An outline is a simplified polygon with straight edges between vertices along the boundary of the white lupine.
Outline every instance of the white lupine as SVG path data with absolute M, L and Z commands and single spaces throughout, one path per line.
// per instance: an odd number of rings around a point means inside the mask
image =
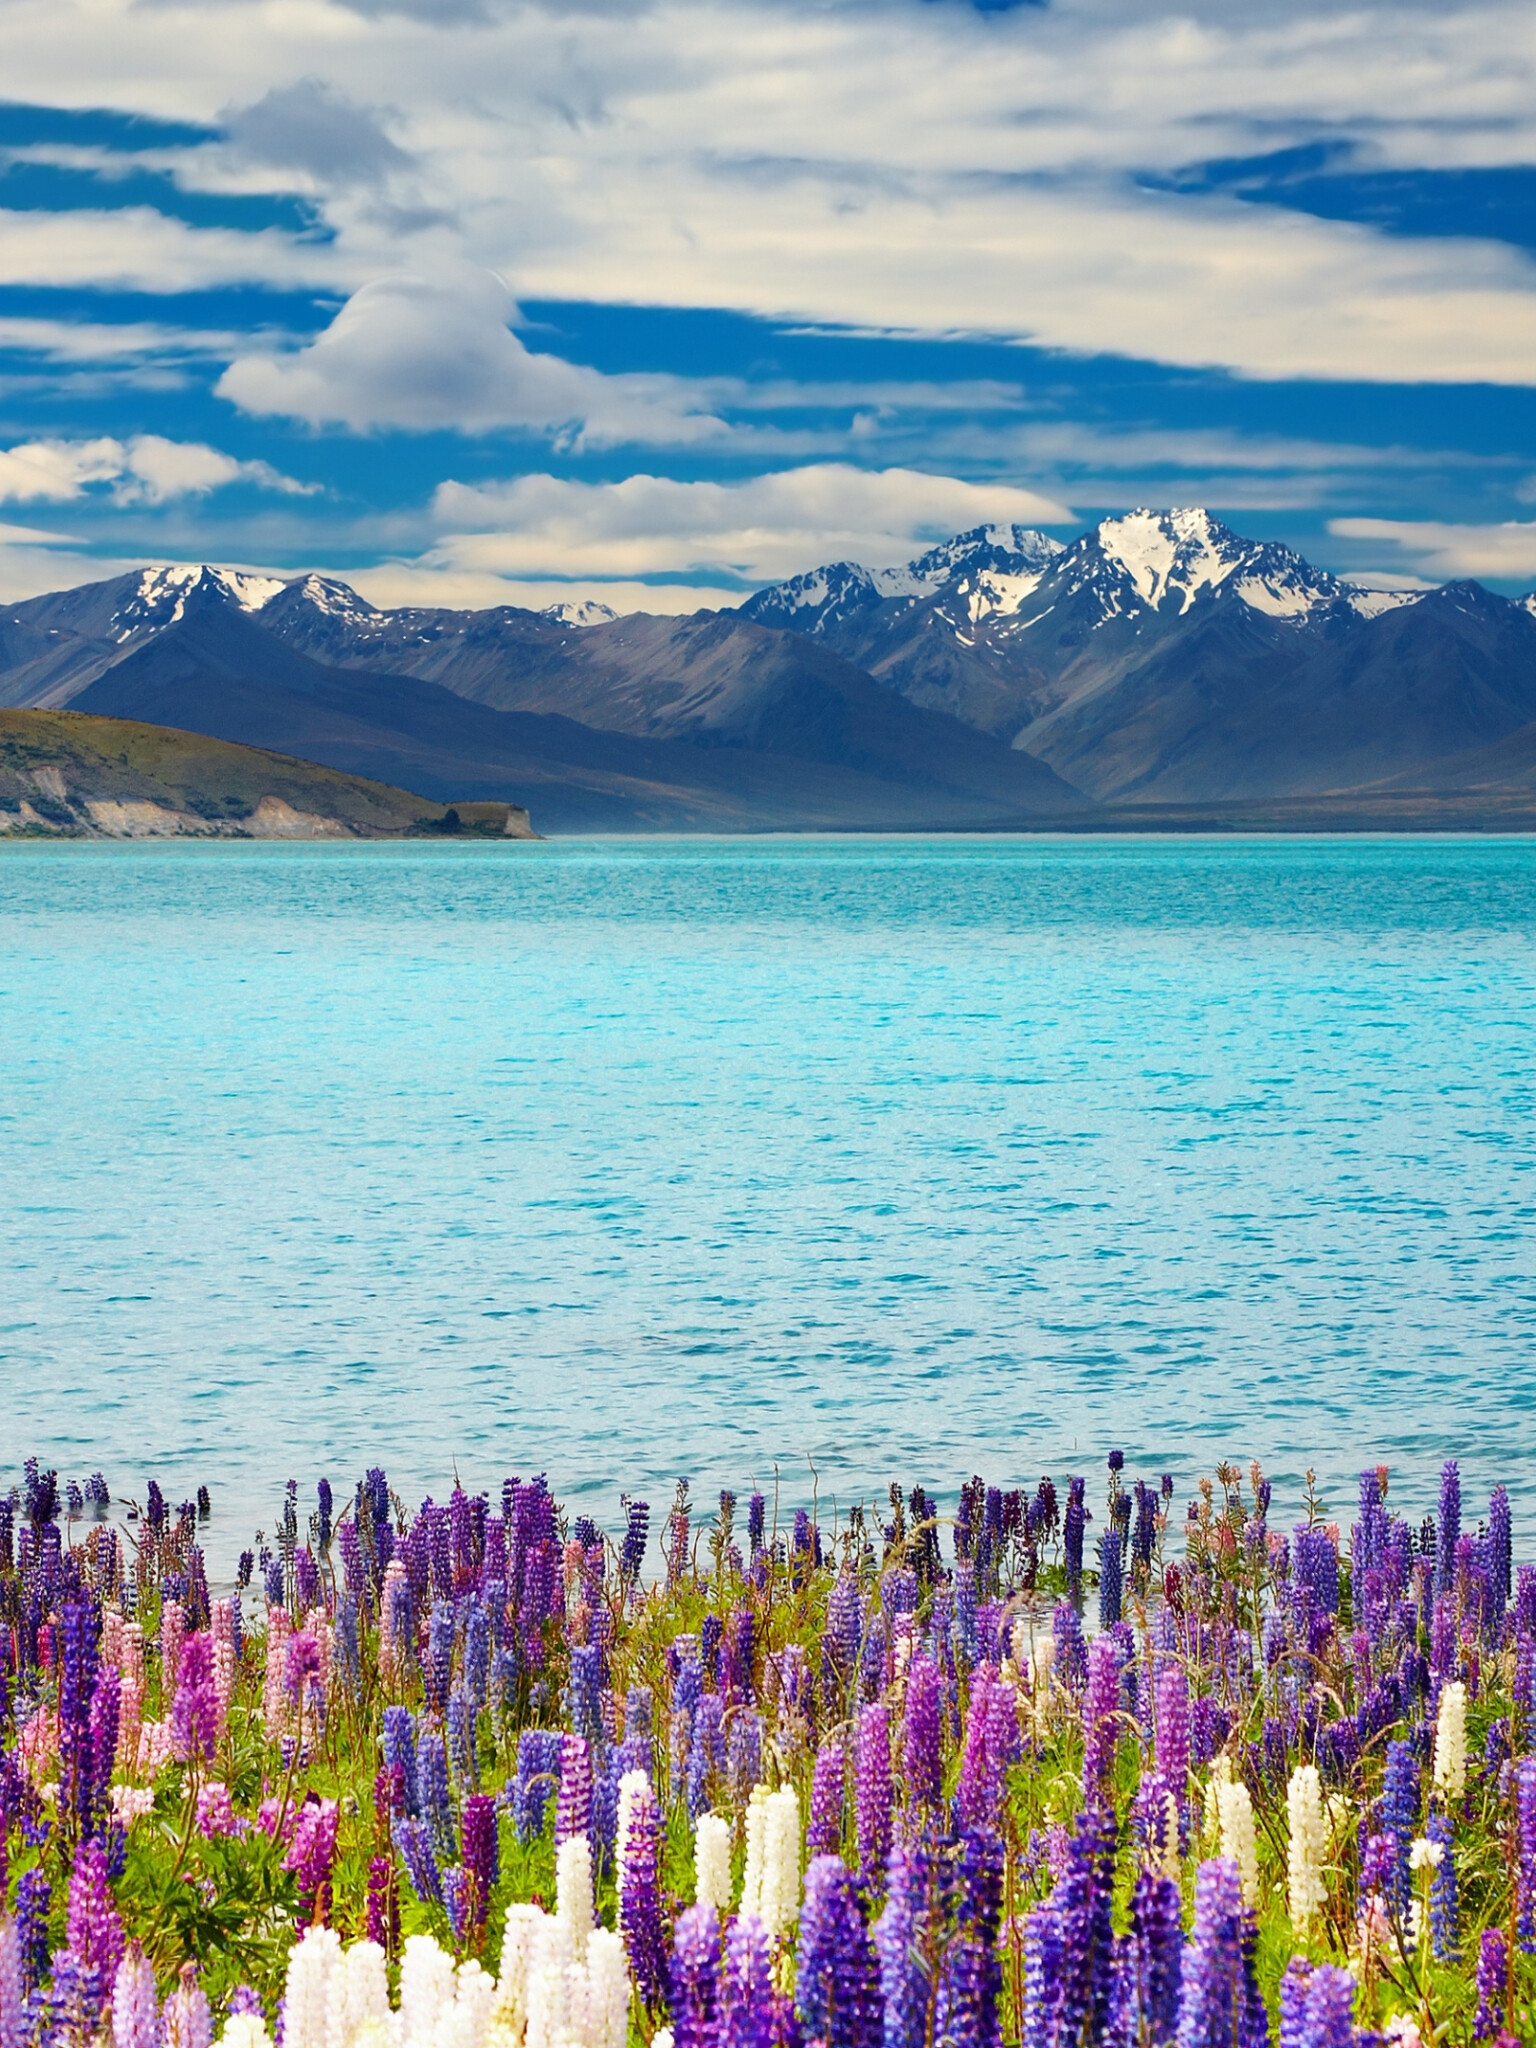
M 538 1924 L 547 1918 L 542 1909 L 530 1903 L 514 1903 L 508 1907 L 503 1940 L 494 2020 L 497 2029 L 509 2035 L 512 2044 L 521 2043 L 526 2029 L 529 1973 Z
M 651 2048 L 674 2048 L 674 2038 L 672 2030 L 666 2026 L 658 2029 L 652 2038 Z
M 1246 1785 L 1239 1781 L 1218 1781 L 1216 1785 L 1217 1814 L 1222 1854 L 1236 1864 L 1240 1879 L 1243 1901 L 1248 1907 L 1256 1909 L 1259 1903 L 1259 1882 L 1255 1823 L 1251 1799 Z
M 793 1787 L 785 1787 L 768 1795 L 764 1803 L 763 1871 L 757 1912 L 771 1936 L 782 1935 L 797 1917 L 800 1901 L 800 1866 L 801 1832 L 799 1802 Z
M 242 2013 L 232 2015 L 226 2020 L 220 2039 L 220 2048 L 271 2048 L 271 2041 L 261 2015 Z
M 391 2017 L 385 1952 L 377 1944 L 359 1940 L 344 1951 L 329 1977 L 327 2014 L 327 2048 L 354 2048 L 361 2029 L 369 2020 L 381 2020 L 387 2025 Z
M 434 2038 L 434 2048 L 483 2048 L 496 1998 L 496 1982 L 477 1961 L 469 1960 L 459 1966 L 455 1974 L 453 1999 L 440 2010 Z
M 1299 1940 L 1305 1941 L 1326 1899 L 1324 1869 L 1327 1847 L 1327 1829 L 1320 1776 L 1315 1765 L 1303 1764 L 1294 1769 L 1288 1784 L 1288 1908 L 1293 1931 Z
M 711 1812 L 699 1815 L 695 1843 L 695 1903 L 713 1905 L 722 1914 L 728 1914 L 731 1904 L 731 1828 L 727 1819 Z
M 740 1911 L 763 1919 L 762 1892 L 765 1864 L 768 1788 L 761 1783 L 753 1787 L 745 1813 L 745 1861 Z
M 621 1935 L 599 1927 L 590 1938 L 588 1956 L 588 1999 L 586 2048 L 626 2048 L 631 1992 L 626 1953 Z
M 570 1988 L 575 1969 L 571 1923 L 557 1916 L 543 1916 L 535 1926 L 527 1982 L 526 2048 L 562 2048 L 569 2033 Z
M 400 1977 L 399 2015 L 401 2048 L 434 2048 L 439 2019 L 455 1997 L 455 1961 L 429 1936 L 411 1936 L 404 1943 Z
M 1448 1803 L 1458 1801 L 1464 1796 L 1466 1783 L 1466 1687 L 1461 1681 L 1454 1681 L 1443 1688 L 1440 1698 L 1436 1727 L 1433 1763 L 1433 1778 L 1435 1789 Z
M 311 1927 L 290 1951 L 286 1977 L 284 2004 L 284 2048 L 327 2048 L 330 1987 L 341 1957 L 341 1938 L 333 1928 Z
M 594 1888 L 590 1844 L 586 1835 L 576 1835 L 567 1839 L 558 1849 L 556 1863 L 556 1916 L 568 1929 L 573 1960 L 579 1964 L 585 1962 L 588 1941 L 595 1919 Z

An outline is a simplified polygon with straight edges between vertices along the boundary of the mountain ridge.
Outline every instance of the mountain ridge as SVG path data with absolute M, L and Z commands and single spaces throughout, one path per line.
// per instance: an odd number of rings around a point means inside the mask
M 1515 735 L 1536 720 L 1536 594 L 1512 602 L 1471 583 L 1375 592 L 1316 568 L 1282 543 L 1249 541 L 1201 508 L 1142 509 L 1107 518 L 1066 544 L 1021 525 L 971 528 L 888 570 L 834 562 L 761 590 L 740 606 L 682 616 L 613 615 L 603 606 L 383 607 L 319 573 L 280 577 L 196 566 L 151 569 L 27 601 L 0 614 L 0 703 L 67 705 L 176 719 L 430 789 L 511 797 L 519 774 L 560 829 L 894 828 L 903 817 L 939 826 L 1076 816 L 1104 806 L 1280 803 L 1388 788 L 1432 790 L 1441 760 L 1447 777 L 1504 772 L 1506 794 L 1536 783 Z

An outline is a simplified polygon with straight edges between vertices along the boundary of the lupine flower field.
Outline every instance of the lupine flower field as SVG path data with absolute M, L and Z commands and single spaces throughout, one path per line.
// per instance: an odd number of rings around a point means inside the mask
M 585 2048 L 1086 2048 L 1302 2048 L 1536 2039 L 1536 1567 L 1514 1568 L 1508 1496 L 1471 1508 L 1449 1463 L 1432 1513 L 1402 1511 L 1385 1469 L 1367 1471 L 1343 1516 L 1310 1491 L 1303 1519 L 1273 1527 L 1267 1481 L 1228 1466 L 1184 1496 L 1169 1478 L 1128 1481 L 1118 1452 L 1102 1475 L 1005 1490 L 972 1478 L 943 1517 L 920 1485 L 840 1515 L 725 1493 L 701 1516 L 682 1485 L 664 1513 L 631 1499 L 615 1533 L 565 1515 L 542 1476 L 407 1509 L 376 1469 L 351 1490 L 286 1488 L 274 1529 L 241 1557 L 236 1588 L 212 1588 L 200 1539 L 209 1500 L 115 1502 L 101 1476 L 65 1487 L 35 1464 L 0 1512 L 0 2048 Z

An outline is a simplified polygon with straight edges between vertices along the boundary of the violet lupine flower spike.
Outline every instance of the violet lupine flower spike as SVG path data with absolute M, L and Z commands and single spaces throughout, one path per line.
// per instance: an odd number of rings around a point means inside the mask
M 907 1797 L 914 1806 L 936 1809 L 941 1796 L 940 1683 L 938 1668 L 926 1652 L 918 1651 L 912 1656 L 908 1671 L 904 1718 L 903 1767 Z
M 1129 1933 L 1117 1944 L 1111 2030 L 1114 2039 L 1128 2048 L 1163 2048 L 1174 2040 L 1177 2031 L 1183 1952 L 1179 1887 L 1163 1872 L 1145 1869 L 1138 1875 L 1131 1899 Z
M 715 1906 L 704 1904 L 686 1909 L 677 1919 L 670 1972 L 671 2007 L 675 2048 L 716 2048 L 720 1991 L 721 1946 L 719 1917 Z
M 720 1985 L 718 2048 L 772 2048 L 775 2028 L 775 2001 L 770 1965 L 770 1942 L 764 1924 L 752 1913 L 743 1913 L 732 1920 L 726 1933 L 724 1970 Z
M 873 1933 L 880 1967 L 883 2013 L 882 2048 L 924 2048 L 928 2039 L 934 1989 L 929 1962 L 935 1945 L 938 1903 L 937 1856 L 926 1836 L 918 1835 L 897 1842 L 888 1869 L 885 1907 Z
M 797 2011 L 806 2036 L 828 2048 L 877 2048 L 881 2027 L 877 1966 L 850 1874 L 839 1857 L 828 1855 L 814 1858 L 806 1874 L 805 1895 L 800 1924 L 796 1986 Z
M 846 1753 L 841 1736 L 828 1736 L 818 1752 L 813 1772 L 807 1842 L 808 1855 L 839 1854 L 842 1846 L 846 1767 Z
M 660 1890 L 661 1820 L 655 1796 L 647 1781 L 634 1785 L 623 1852 L 619 1906 L 619 1921 L 632 1976 L 643 2005 L 654 2014 L 662 2009 L 666 1997 L 667 1965 Z
M 81 1966 L 93 1974 L 98 2008 L 110 1997 L 125 1947 L 124 1930 L 109 1883 L 106 1851 L 100 1843 L 92 1839 L 80 1843 L 69 1887 L 67 1932 L 69 1947 Z
M 160 2012 L 154 1967 L 136 1940 L 129 1945 L 118 1966 L 113 1985 L 111 2019 L 114 2048 L 160 2048 Z
M 1267 2048 L 1269 2025 L 1254 1973 L 1255 1932 L 1251 1915 L 1244 1907 L 1237 1864 L 1220 1857 L 1201 1864 L 1196 1879 L 1194 1925 L 1183 1967 L 1177 2040 L 1178 2048 Z
M 888 1722 L 884 1705 L 874 1704 L 862 1710 L 857 1724 L 855 1754 L 855 1802 L 861 1883 L 867 1894 L 874 1894 L 883 1882 L 890 1853 L 893 1800 Z

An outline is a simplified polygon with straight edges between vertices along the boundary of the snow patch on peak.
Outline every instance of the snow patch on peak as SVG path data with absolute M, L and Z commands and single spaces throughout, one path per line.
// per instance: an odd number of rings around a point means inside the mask
M 560 624 L 583 628 L 607 624 L 615 621 L 619 616 L 611 607 L 594 600 L 579 601 L 562 601 L 543 608 L 539 615 Z
M 341 580 L 310 573 L 300 580 L 297 587 L 304 598 L 317 609 L 329 615 L 348 617 L 373 616 L 375 608 Z M 278 588 L 291 587 L 279 584 Z
M 1042 569 L 1016 575 L 995 571 L 981 571 L 969 585 L 961 585 L 970 620 L 974 623 L 992 617 L 1009 617 L 1017 613 L 1026 599 L 1038 589 L 1046 572 Z
M 1536 617 L 1536 590 L 1523 595 L 1516 600 L 1517 604 L 1531 614 Z
M 1158 607 L 1171 589 L 1182 593 L 1181 612 L 1189 610 L 1199 590 L 1221 584 L 1238 565 L 1242 548 L 1234 536 L 1201 507 L 1157 512 L 1144 509 L 1102 521 L 1094 534 L 1102 553 L 1123 568 L 1141 602 Z

